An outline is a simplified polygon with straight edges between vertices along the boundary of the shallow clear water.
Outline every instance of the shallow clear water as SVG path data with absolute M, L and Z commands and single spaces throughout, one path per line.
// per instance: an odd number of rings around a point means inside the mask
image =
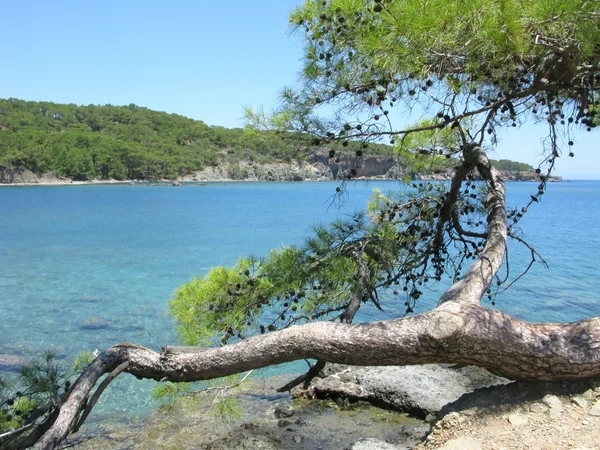
M 270 248 L 302 242 L 315 222 L 326 222 L 364 207 L 374 187 L 386 192 L 398 190 L 399 182 L 357 182 L 349 185 L 349 194 L 341 208 L 330 205 L 337 183 L 236 183 L 182 186 L 178 188 L 163 186 L 113 186 L 0 187 L 0 355 L 28 357 L 45 348 L 54 348 L 67 360 L 83 350 L 103 349 L 117 342 L 127 341 L 155 348 L 175 341 L 172 323 L 167 313 L 166 302 L 176 287 L 216 265 L 228 265 L 247 254 L 264 255 Z M 600 182 L 577 181 L 551 185 L 541 204 L 533 206 L 521 224 L 528 240 L 538 248 L 550 266 L 550 271 L 537 264 L 527 276 L 498 300 L 496 307 L 530 321 L 568 321 L 600 314 L 597 256 L 600 252 L 600 235 L 596 231 L 600 216 Z M 125 378 L 117 381 L 104 396 L 102 410 L 111 414 L 143 412 L 153 405 L 148 393 L 152 383 L 131 382 Z M 508 205 L 522 206 L 536 189 L 536 184 L 508 183 Z M 383 313 L 369 307 L 364 310 L 359 320 L 383 319 L 397 316 L 402 306 L 388 303 Z M 524 248 L 510 248 L 511 271 L 526 264 L 528 253 Z M 90 319 L 107 321 L 110 326 L 97 330 L 84 329 L 84 322 Z M 420 307 L 432 306 L 442 287 L 427 292 Z M 267 370 L 265 374 L 304 369 L 304 363 Z

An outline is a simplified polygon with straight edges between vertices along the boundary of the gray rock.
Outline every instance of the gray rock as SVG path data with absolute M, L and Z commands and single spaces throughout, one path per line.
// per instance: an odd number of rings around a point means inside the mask
M 578 396 L 574 396 L 576 397 L 572 397 L 571 401 L 578 406 L 583 409 L 587 409 L 588 405 L 588 403 L 586 399 L 582 397 Z
M 584 392 L 581 396 L 585 399 L 588 400 L 593 399 L 594 395 L 594 394 L 593 390 L 589 389 L 588 390 Z
M 276 450 L 280 449 L 280 445 L 271 438 L 251 435 L 246 435 L 244 434 L 240 436 L 232 435 L 212 442 L 205 447 L 211 450 L 228 450 L 232 449 L 241 450 Z
M 277 422 L 277 426 L 280 428 L 288 427 L 288 426 L 292 425 L 292 422 L 289 421 L 284 419 L 279 419 Z
M 193 174 L 178 178 L 180 182 L 197 181 L 229 181 L 236 180 L 259 181 L 313 181 L 338 180 L 344 179 L 352 168 L 356 170 L 355 178 L 390 179 L 400 179 L 406 175 L 406 169 L 398 166 L 397 159 L 389 155 L 365 155 L 358 159 L 353 152 L 347 154 L 339 153 L 334 161 L 328 155 L 328 150 L 323 150 L 306 156 L 304 160 L 298 161 L 258 164 L 247 161 L 241 161 L 224 164 L 215 167 L 209 166 Z M 450 174 L 445 174 L 447 180 Z
M 546 408 L 541 404 L 539 403 L 534 403 L 529 407 L 529 411 L 535 413 L 539 413 L 545 411 Z
M 589 414 L 593 416 L 600 416 L 600 401 L 597 401 L 592 407 L 589 411 Z
M 527 423 L 527 419 L 521 415 L 519 414 L 510 414 L 508 417 L 508 421 L 514 426 L 519 426 L 523 425 Z
M 477 440 L 473 438 L 465 437 L 458 437 L 460 438 L 453 439 L 446 442 L 439 450 L 481 450 L 481 443 Z
M 426 435 L 430 432 L 431 428 L 429 424 L 423 424 L 419 425 L 408 425 L 402 426 L 400 430 L 400 434 L 406 437 L 406 444 L 411 448 L 419 443 L 425 439 Z
M 562 408 L 552 407 L 549 412 L 549 417 L 552 419 L 558 419 L 562 417 Z
M 295 412 L 294 410 L 288 407 L 285 407 L 279 406 L 275 408 L 274 412 L 274 416 L 279 419 L 280 418 L 288 418 L 293 416 Z
M 302 436 L 297 435 L 293 437 L 293 441 L 296 443 L 301 443 L 303 439 Z
M 545 395 L 542 399 L 542 403 L 548 407 L 552 409 L 557 409 L 558 411 L 562 411 L 562 403 L 558 397 L 554 395 Z
M 474 368 L 466 368 L 458 370 L 438 365 L 370 367 L 355 367 L 336 365 L 330 365 L 324 370 L 326 377 L 314 379 L 306 393 L 310 396 L 325 397 L 329 396 L 336 397 L 340 396 L 357 400 L 366 400 L 376 404 L 382 404 L 402 411 L 417 411 L 427 414 L 436 414 L 447 404 L 455 401 L 464 394 L 473 391 L 479 387 L 495 384 L 506 383 L 505 379 L 497 377 L 482 369 Z
M 404 449 L 409 447 L 401 447 L 394 445 L 390 444 L 386 442 L 375 439 L 369 438 L 362 438 L 352 445 L 348 450 L 399 450 Z

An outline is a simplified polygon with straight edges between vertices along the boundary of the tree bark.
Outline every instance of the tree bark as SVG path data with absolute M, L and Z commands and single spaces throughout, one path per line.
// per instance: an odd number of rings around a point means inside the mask
M 570 323 L 532 324 L 523 322 L 504 313 L 469 304 L 449 302 L 429 312 L 406 318 L 363 324 L 351 324 L 324 322 L 292 327 L 223 347 L 211 349 L 200 349 L 196 352 L 167 353 L 129 344 L 119 344 L 105 351 L 79 379 L 72 393 L 64 403 L 53 426 L 36 445 L 35 449 L 54 449 L 75 426 L 91 389 L 101 376 L 125 361 L 129 362 L 127 372 L 137 377 L 178 382 L 205 380 L 229 375 L 260 367 L 308 358 L 349 365 L 401 365 L 435 363 L 473 364 L 485 368 L 498 375 L 517 380 L 564 380 L 600 376 L 600 318 Z
M 498 375 L 517 380 L 566 380 L 600 376 L 600 317 L 572 323 L 533 324 L 524 322 L 504 313 L 482 307 L 479 302 L 502 263 L 506 245 L 507 227 L 503 182 L 481 148 L 473 145 L 464 150 L 465 164 L 476 167 L 488 186 L 488 231 L 486 245 L 479 257 L 460 280 L 444 293 L 435 309 L 418 315 L 392 320 L 358 324 L 321 322 L 291 327 L 218 348 L 165 347 L 161 352 L 130 344 L 118 344 L 102 353 L 76 381 L 51 427 L 35 445 L 36 450 L 54 449 L 77 427 L 91 392 L 101 376 L 127 364 L 125 371 L 137 377 L 164 381 L 185 382 L 211 379 L 276 364 L 307 358 L 352 365 L 407 365 L 433 363 L 473 364 L 485 368 Z M 460 171 L 457 175 L 464 178 L 465 174 Z

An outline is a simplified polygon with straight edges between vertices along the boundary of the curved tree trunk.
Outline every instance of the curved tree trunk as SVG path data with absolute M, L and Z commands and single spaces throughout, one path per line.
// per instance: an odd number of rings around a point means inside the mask
M 485 368 L 498 375 L 517 380 L 563 380 L 600 376 L 600 317 L 572 323 L 531 324 L 516 319 L 509 315 L 480 306 L 480 301 L 500 266 L 505 252 L 507 231 L 504 184 L 480 147 L 472 146 L 464 151 L 465 167 L 470 170 L 475 167 L 486 181 L 488 189 L 488 232 L 486 245 L 480 256 L 463 277 L 444 294 L 435 309 L 426 313 L 394 320 L 357 324 L 322 322 L 292 327 L 218 348 L 165 347 L 160 353 L 133 344 L 119 344 L 103 352 L 88 368 L 72 386 L 53 424 L 35 445 L 35 449 L 53 449 L 73 431 L 81 425 L 90 393 L 102 375 L 113 372 L 125 371 L 137 377 L 166 381 L 196 381 L 225 376 L 256 368 L 307 358 L 352 365 L 401 365 L 435 363 L 473 364 Z
M 471 364 L 483 367 L 498 375 L 513 379 L 550 380 L 566 380 L 587 377 L 600 376 L 600 318 L 571 323 L 545 324 L 525 323 L 506 314 L 475 305 L 447 303 L 429 312 L 401 319 L 353 325 L 349 324 L 324 322 L 292 327 L 221 348 L 178 351 L 176 347 L 166 349 L 159 353 L 146 348 L 129 344 L 119 344 L 105 351 L 80 378 L 73 387 L 71 394 L 64 403 L 53 426 L 36 445 L 35 449 L 52 449 L 74 429 L 91 389 L 100 377 L 123 362 L 129 362 L 127 372 L 141 378 L 175 381 L 196 381 L 230 375 L 251 369 L 306 358 L 320 359 L 335 363 L 354 365 L 400 365 L 434 363 L 450 363 Z

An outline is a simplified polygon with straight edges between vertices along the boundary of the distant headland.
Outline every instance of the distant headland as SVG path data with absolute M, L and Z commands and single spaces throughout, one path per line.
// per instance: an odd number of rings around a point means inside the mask
M 370 143 L 366 150 L 356 141 L 343 148 L 341 143 L 333 142 L 318 150 L 307 151 L 306 139 L 298 136 L 283 136 L 270 132 L 260 132 L 206 125 L 204 122 L 173 114 L 155 111 L 132 104 L 125 106 L 87 106 L 11 99 L 0 99 L 0 184 L 48 185 L 67 184 L 127 183 L 135 180 L 169 182 L 254 181 L 326 181 L 349 179 L 386 179 L 439 180 L 450 179 L 454 160 L 435 156 L 432 164 L 422 164 L 419 155 L 398 155 L 392 146 Z M 507 160 L 493 161 L 506 181 L 541 181 L 540 177 L 531 165 Z M 562 181 L 561 177 L 550 177 L 547 181 Z

